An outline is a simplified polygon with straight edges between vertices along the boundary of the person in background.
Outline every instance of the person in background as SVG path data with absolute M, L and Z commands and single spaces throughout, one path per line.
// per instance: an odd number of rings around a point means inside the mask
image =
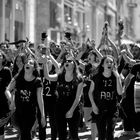
M 20 53 L 15 57 L 12 71 L 12 75 L 13 77 L 21 71 L 25 63 L 27 58 L 25 54 L 24 53 Z
M 88 61 L 86 65 L 85 66 L 85 72 L 84 74 L 86 79 L 85 80 L 85 84 L 86 84 L 84 88 L 83 86 L 83 96 L 84 104 L 83 108 L 84 112 L 84 117 L 86 125 L 89 125 L 87 124 L 91 123 L 90 126 L 91 124 L 90 128 L 91 126 L 91 132 L 92 140 L 94 140 L 96 137 L 96 133 L 97 127 L 96 129 L 96 124 L 91 122 L 91 121 L 89 123 L 90 118 L 91 120 L 91 115 L 92 109 L 91 103 L 89 99 L 88 92 L 90 87 L 90 83 L 91 77 L 92 77 L 96 74 L 97 70 L 97 64 L 98 66 L 97 60 L 97 56 L 95 52 L 94 51 L 90 51 L 88 57 Z
M 132 68 L 125 80 L 124 88 L 125 90 L 125 96 L 122 102 L 122 106 L 124 110 L 125 114 L 126 112 L 126 117 L 124 117 L 123 126 L 124 124 L 124 131 L 123 135 L 134 135 L 135 133 L 136 132 L 139 136 L 140 134 L 140 129 L 139 125 L 140 119 L 139 120 L 140 116 L 140 111 L 136 112 L 135 105 L 135 91 L 136 93 L 135 84 L 136 82 L 140 82 L 140 63 L 136 63 Z M 137 100 L 139 100 L 138 98 Z
M 1 50 L 0 51 L 0 120 L 2 117 L 6 117 L 5 116 L 10 110 L 9 111 L 8 101 L 5 95 L 5 92 L 6 88 L 11 80 L 12 76 L 10 69 L 7 67 L 5 67 L 7 61 L 5 53 Z M 4 140 L 4 124 L 1 128 L 0 126 L 0 140 Z
M 41 62 L 42 66 L 41 70 L 40 68 L 41 74 L 41 78 L 43 82 L 43 94 L 44 104 L 45 114 L 45 118 L 49 117 L 49 122 L 51 130 L 51 138 L 52 140 L 56 140 L 57 136 L 57 129 L 56 125 L 55 110 L 56 98 L 57 98 L 55 94 L 57 82 L 52 81 L 48 80 L 45 76 L 46 75 L 45 70 L 46 64 L 45 62 L 44 64 L 44 59 L 46 63 L 46 57 L 48 60 L 49 58 L 49 74 L 54 74 L 58 71 L 59 67 L 57 62 L 49 51 L 49 54 L 48 51 L 47 47 L 44 53 L 43 52 L 43 57 L 41 58 L 39 62 Z M 46 129 L 44 132 L 44 128 L 41 128 L 40 126 L 40 122 L 39 125 L 39 136 L 40 140 L 44 140 L 45 137 L 42 135 L 46 135 Z

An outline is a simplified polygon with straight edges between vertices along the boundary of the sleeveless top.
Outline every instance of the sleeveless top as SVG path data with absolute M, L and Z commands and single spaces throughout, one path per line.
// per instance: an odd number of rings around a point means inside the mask
M 65 77 L 64 75 L 60 75 L 58 76 L 57 85 L 57 90 L 58 94 L 57 103 L 60 107 L 61 105 L 63 110 L 64 109 L 66 111 L 68 111 L 71 107 L 76 97 L 77 89 L 78 85 L 80 82 L 80 81 L 77 77 L 76 79 L 69 82 L 65 81 Z
M 93 93 L 93 97 L 96 104 L 99 110 L 99 112 L 105 111 L 109 111 L 114 112 L 116 111 L 117 95 L 118 95 L 117 92 L 117 87 L 116 78 L 113 73 L 110 77 L 107 77 L 109 78 L 103 76 L 102 74 L 98 74 L 93 77 L 93 80 L 95 84 L 94 92 Z

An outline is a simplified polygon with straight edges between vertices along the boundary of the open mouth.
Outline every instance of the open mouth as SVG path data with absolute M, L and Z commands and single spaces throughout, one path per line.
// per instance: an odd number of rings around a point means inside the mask
M 111 69 L 111 66 L 109 66 L 108 69 Z
M 31 68 L 28 66 L 26 66 L 27 71 L 29 69 Z
M 70 66 L 68 65 L 70 64 L 66 64 L 66 67 Z

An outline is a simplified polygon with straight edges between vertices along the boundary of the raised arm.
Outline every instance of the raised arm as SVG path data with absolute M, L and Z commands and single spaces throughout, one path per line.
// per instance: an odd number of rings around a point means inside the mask
M 57 81 L 58 77 L 58 76 L 57 72 L 56 74 L 51 74 L 50 76 L 49 71 L 49 66 L 53 64 L 49 64 L 52 62 L 48 61 L 48 59 L 46 58 L 42 58 L 43 60 L 42 59 L 43 65 L 44 77 L 48 80 L 53 81 Z
M 136 61 L 128 56 L 126 50 L 122 50 L 121 53 L 121 54 L 126 62 L 131 64 L 132 65 L 136 64 Z
M 108 42 L 109 42 L 113 50 L 114 54 L 114 56 L 116 59 L 117 61 L 119 54 L 118 49 L 114 42 L 109 38 L 108 37 Z
M 61 64 L 57 62 L 53 56 L 49 53 L 48 55 L 52 63 L 55 67 L 56 71 L 58 72 L 60 69 Z
M 103 57 L 103 56 L 100 52 L 95 45 L 95 41 L 93 40 L 92 39 L 91 44 L 93 49 L 97 55 L 100 61 L 102 59 Z
M 122 95 L 123 93 L 123 89 L 122 84 L 121 77 L 118 72 L 116 67 L 115 69 L 114 67 L 113 72 L 116 77 L 117 87 L 117 91 L 119 95 Z

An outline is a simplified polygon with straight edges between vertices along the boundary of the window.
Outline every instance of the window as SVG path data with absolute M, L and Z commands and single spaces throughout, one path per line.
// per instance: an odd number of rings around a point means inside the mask
M 65 23 L 70 24 L 71 26 L 72 22 L 72 8 L 66 5 L 64 5 L 64 15 L 65 13 L 64 18 Z

